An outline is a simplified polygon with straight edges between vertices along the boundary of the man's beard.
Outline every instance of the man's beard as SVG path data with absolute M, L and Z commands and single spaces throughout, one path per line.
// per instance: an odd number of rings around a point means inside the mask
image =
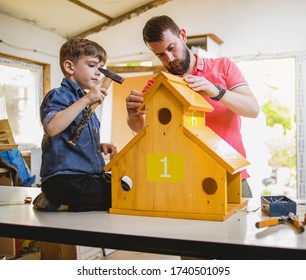
M 166 67 L 169 72 L 175 75 L 183 75 L 188 71 L 190 64 L 190 54 L 186 46 L 185 50 L 185 54 L 183 58 L 184 59 L 177 59 L 169 63 L 168 67 L 167 65 Z M 173 66 L 174 65 L 176 66 Z

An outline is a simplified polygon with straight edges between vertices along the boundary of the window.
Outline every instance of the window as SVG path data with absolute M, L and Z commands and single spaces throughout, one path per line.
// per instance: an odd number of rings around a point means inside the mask
M 303 90 L 303 65 L 306 65 L 305 55 L 297 54 L 287 54 L 269 55 L 255 57 L 242 57 L 234 58 L 250 85 L 260 104 L 261 112 L 258 119 L 249 119 L 243 118 L 243 129 L 242 133 L 245 140 L 248 158 L 251 162 L 251 166 L 248 169 L 251 176 L 250 184 L 252 185 L 252 190 L 259 195 L 280 194 L 285 194 L 292 198 L 305 199 L 305 168 L 304 164 L 305 160 L 304 146 L 305 138 L 305 117 L 303 100 L 305 99 Z
M 40 146 L 43 133 L 42 127 L 40 122 L 39 107 L 42 100 L 44 84 L 43 79 L 45 66 L 37 63 L 12 57 L 5 56 L 0 54 L 0 118 L 6 118 L 9 120 L 15 140 L 21 150 L 31 150 L 32 147 Z

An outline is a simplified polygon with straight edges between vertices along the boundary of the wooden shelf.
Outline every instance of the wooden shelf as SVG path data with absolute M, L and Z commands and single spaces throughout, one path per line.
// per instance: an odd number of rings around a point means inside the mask
M 18 145 L 16 144 L 0 144 L 0 151 L 10 150 L 18 147 Z

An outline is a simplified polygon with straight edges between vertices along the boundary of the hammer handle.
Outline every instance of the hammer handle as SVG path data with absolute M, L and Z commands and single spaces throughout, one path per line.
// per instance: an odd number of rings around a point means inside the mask
M 112 83 L 112 79 L 108 77 L 105 77 L 105 79 L 102 84 L 101 87 L 101 88 L 105 88 L 107 90 L 111 84 Z M 94 112 L 97 107 L 99 104 L 99 102 L 97 102 L 93 104 L 90 107 L 92 112 Z
M 265 220 L 255 223 L 257 224 L 254 225 L 258 228 L 259 228 L 267 227 L 279 224 L 280 222 L 279 218 L 273 218 Z
M 99 104 L 99 102 L 96 102 L 87 108 L 79 124 L 76 129 L 73 133 L 71 137 L 68 142 L 69 144 L 76 145 L 77 142 L 84 128 L 85 128 L 89 121 L 92 115 Z M 101 87 L 102 88 L 108 89 L 112 81 L 112 79 L 108 77 L 105 77 L 105 79 L 102 84 Z

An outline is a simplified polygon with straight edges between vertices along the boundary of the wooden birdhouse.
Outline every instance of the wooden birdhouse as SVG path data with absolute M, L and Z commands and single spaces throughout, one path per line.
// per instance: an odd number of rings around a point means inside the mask
M 155 79 L 154 83 L 146 94 L 142 109 L 146 110 L 146 126 L 105 166 L 105 170 L 112 172 L 112 206 L 109 213 L 153 216 L 211 220 L 222 221 L 247 204 L 247 200 L 242 199 L 241 172 L 249 163 L 245 158 L 209 128 L 205 124 L 205 113 L 213 110 L 212 106 L 197 93 L 190 89 L 182 78 L 167 73 L 161 72 Z M 121 179 L 127 175 L 133 184 L 129 191 L 124 190 L 121 185 Z

